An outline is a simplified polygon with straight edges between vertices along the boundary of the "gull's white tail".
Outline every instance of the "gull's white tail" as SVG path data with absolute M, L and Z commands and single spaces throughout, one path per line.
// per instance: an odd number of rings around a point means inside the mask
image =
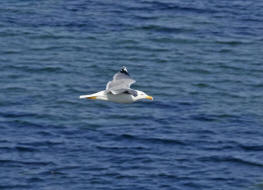
M 101 96 L 105 94 L 103 93 L 106 91 L 101 91 L 99 92 L 87 95 L 82 95 L 78 97 L 81 99 L 96 99 Z
M 82 95 L 78 97 L 81 99 L 83 99 L 88 98 L 94 96 L 92 94 L 90 95 Z

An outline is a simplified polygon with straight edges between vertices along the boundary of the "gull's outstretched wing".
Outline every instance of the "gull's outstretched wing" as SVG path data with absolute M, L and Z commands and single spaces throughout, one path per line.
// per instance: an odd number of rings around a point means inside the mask
M 135 83 L 136 81 L 130 77 L 126 68 L 127 67 L 122 67 L 122 69 L 117 73 L 113 76 L 113 80 L 108 82 L 106 88 L 106 92 L 110 92 L 114 94 L 118 94 L 126 92 L 128 90 L 129 90 L 128 93 L 131 89 L 130 88 L 131 84 Z

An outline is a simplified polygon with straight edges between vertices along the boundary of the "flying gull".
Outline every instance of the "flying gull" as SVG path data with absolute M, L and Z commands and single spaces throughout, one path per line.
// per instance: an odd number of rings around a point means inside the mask
M 152 99 L 154 98 L 141 91 L 132 89 L 131 90 L 130 86 L 137 81 L 131 78 L 126 68 L 127 67 L 122 67 L 122 69 L 117 73 L 113 76 L 113 80 L 108 82 L 106 86 L 106 90 L 101 91 L 93 94 L 87 95 L 81 95 L 80 98 L 82 99 L 86 98 L 87 99 L 92 99 L 108 101 L 119 103 L 132 103 L 139 100 L 144 99 L 154 100 Z

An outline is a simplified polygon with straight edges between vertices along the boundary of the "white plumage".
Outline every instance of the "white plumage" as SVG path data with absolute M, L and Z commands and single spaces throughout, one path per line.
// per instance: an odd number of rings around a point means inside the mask
M 143 99 L 148 99 L 153 100 L 153 98 L 142 91 L 130 89 L 130 85 L 136 82 L 135 80 L 130 77 L 126 68 L 127 67 L 122 67 L 122 69 L 117 73 L 113 76 L 113 80 L 108 82 L 105 90 L 93 94 L 85 95 L 81 95 L 80 98 L 83 99 L 83 98 L 90 99 L 94 99 L 108 101 L 119 103 L 132 103 L 138 100 Z

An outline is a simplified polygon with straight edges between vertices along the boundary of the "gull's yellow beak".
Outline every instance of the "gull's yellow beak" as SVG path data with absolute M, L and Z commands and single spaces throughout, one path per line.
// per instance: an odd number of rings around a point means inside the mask
M 91 96 L 93 97 L 87 97 L 87 99 L 96 99 L 96 96 Z
M 153 100 L 153 97 L 151 96 L 146 96 L 146 99 Z

